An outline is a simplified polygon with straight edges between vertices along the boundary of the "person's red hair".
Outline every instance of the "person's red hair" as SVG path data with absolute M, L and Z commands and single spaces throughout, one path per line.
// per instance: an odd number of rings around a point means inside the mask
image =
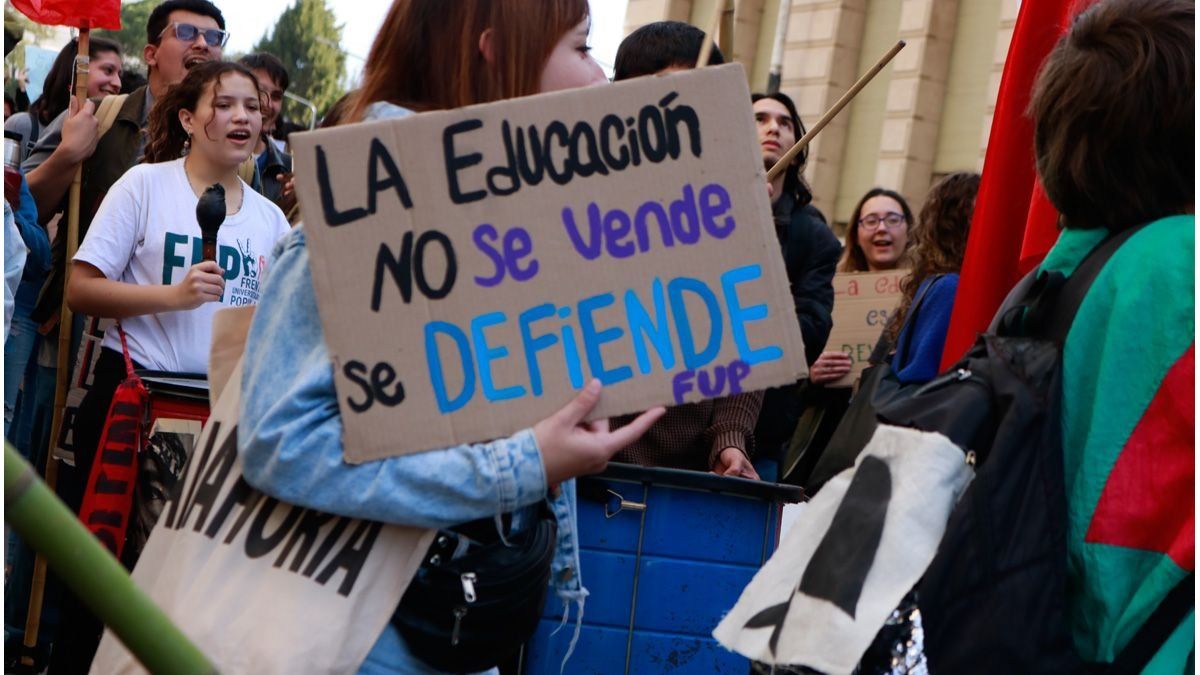
M 587 0 L 395 0 L 369 53 L 362 86 L 345 121 L 360 121 L 368 105 L 383 100 L 415 110 L 448 109 L 538 93 L 542 71 L 550 54 L 563 35 L 589 17 Z M 491 39 L 492 61 L 485 60 L 480 48 L 480 35 L 490 27 L 493 31 Z

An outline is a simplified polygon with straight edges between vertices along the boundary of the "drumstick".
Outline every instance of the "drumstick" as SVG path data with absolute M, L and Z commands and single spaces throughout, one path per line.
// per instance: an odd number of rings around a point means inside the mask
M 816 123 L 808 132 L 791 147 L 767 173 L 767 181 L 771 183 L 794 160 L 796 156 L 808 146 L 812 139 L 819 132 L 858 94 L 860 90 L 878 74 L 906 44 L 904 40 L 899 40 L 894 46 L 875 63 L 873 67 L 864 74 Z

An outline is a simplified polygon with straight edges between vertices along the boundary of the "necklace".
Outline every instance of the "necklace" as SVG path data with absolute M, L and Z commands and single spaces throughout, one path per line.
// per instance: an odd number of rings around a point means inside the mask
M 197 197 L 202 195 L 207 186 L 200 185 L 200 194 L 196 194 L 197 190 L 188 170 L 188 162 L 185 156 L 183 163 L 183 167 L 189 187 Z M 238 207 L 231 213 L 227 213 L 227 215 L 236 215 L 240 210 L 244 200 L 244 186 L 239 176 L 237 180 L 238 192 Z

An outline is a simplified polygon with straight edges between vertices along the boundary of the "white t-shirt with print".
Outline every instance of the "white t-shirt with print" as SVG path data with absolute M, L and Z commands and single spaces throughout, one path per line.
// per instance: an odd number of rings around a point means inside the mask
M 198 199 L 190 187 L 182 159 L 169 162 L 137 165 L 127 172 L 110 188 L 73 260 L 90 263 L 109 279 L 138 285 L 177 284 L 184 279 L 190 267 L 202 260 L 201 232 L 195 214 Z M 226 288 L 220 303 L 208 302 L 195 309 L 131 317 L 122 320 L 132 358 L 146 368 L 182 373 L 206 373 L 213 315 L 222 308 L 257 304 L 266 277 L 268 256 L 276 241 L 290 228 L 280 209 L 242 182 L 243 203 L 237 214 L 228 215 L 218 231 L 218 262 L 225 271 Z M 109 330 L 101 344 L 118 352 L 122 351 L 117 330 Z

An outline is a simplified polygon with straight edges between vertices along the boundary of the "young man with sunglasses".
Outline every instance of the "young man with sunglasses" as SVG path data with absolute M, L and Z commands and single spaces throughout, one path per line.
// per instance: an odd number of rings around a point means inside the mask
M 207 0 L 167 0 L 153 10 L 147 23 L 147 43 L 143 51 L 143 60 L 148 66 L 148 84 L 130 94 L 121 107 L 111 128 L 102 140 L 99 134 L 99 122 L 95 114 L 99 101 L 89 101 L 77 110 L 75 104 L 50 124 L 22 166 L 45 223 L 53 213 L 61 210 L 76 167 L 81 162 L 87 162 L 80 220 L 81 237 L 100 198 L 123 172 L 140 161 L 143 148 L 141 133 L 154 100 L 183 79 L 188 69 L 198 63 L 220 59 L 228 37 L 223 16 L 218 8 Z M 97 177 L 97 162 L 105 168 Z

